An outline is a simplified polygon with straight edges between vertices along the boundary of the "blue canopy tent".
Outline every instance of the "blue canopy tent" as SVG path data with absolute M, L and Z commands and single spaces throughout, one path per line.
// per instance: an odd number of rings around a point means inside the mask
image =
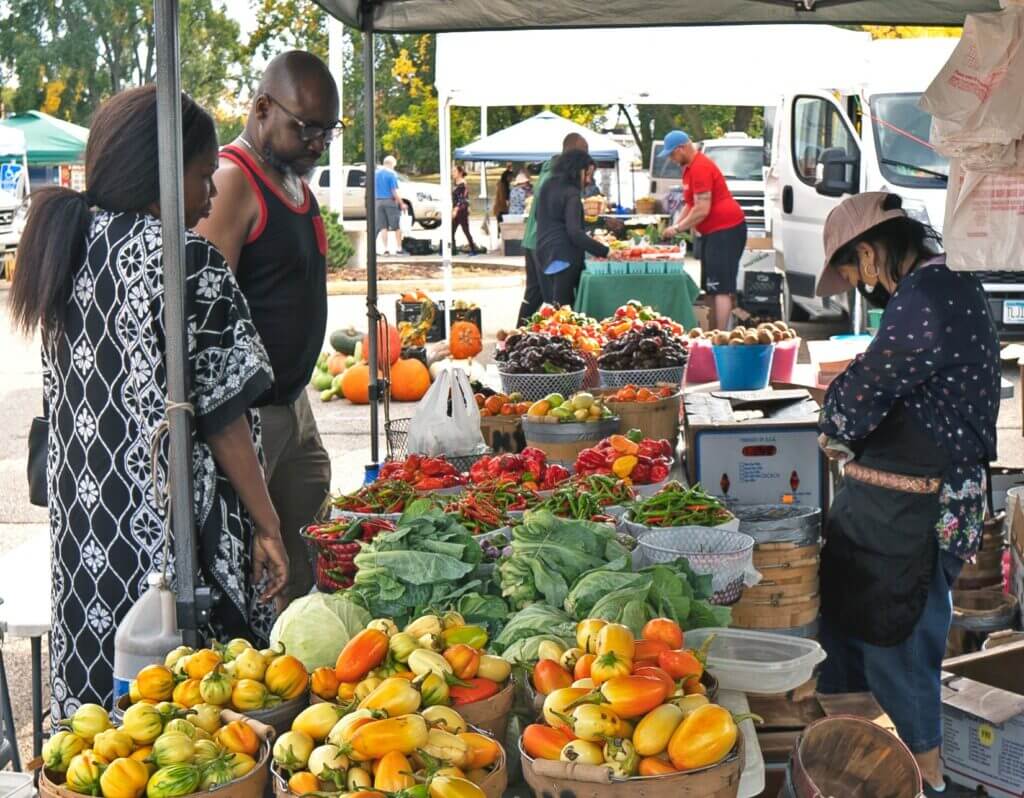
M 618 162 L 622 149 L 609 137 L 586 128 L 549 111 L 544 111 L 530 118 L 459 148 L 454 153 L 456 160 L 479 162 L 506 162 L 529 163 L 545 161 L 561 152 L 563 139 L 571 133 L 577 133 L 587 140 L 591 157 L 598 163 L 609 164 Z

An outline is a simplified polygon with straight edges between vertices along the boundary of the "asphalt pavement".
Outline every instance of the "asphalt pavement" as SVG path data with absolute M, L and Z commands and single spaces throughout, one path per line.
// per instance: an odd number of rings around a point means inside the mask
M 4 410 L 0 427 L 0 567 L 9 552 L 47 535 L 47 511 L 29 505 L 25 472 L 28 432 L 32 417 L 41 413 L 41 375 L 38 340 L 27 340 L 12 331 L 6 302 L 7 284 L 0 282 L 0 347 L 6 355 L 0 361 L 0 401 Z M 331 455 L 333 469 L 332 484 L 333 490 L 353 490 L 362 480 L 363 466 L 370 461 L 368 409 L 341 401 L 322 403 L 313 391 L 310 396 L 325 447 Z M 29 754 L 31 709 L 29 682 L 29 641 L 9 639 L 2 641 L 22 756 Z M 460 292 L 460 297 L 479 303 L 491 350 L 496 330 L 514 326 L 522 289 L 508 284 L 507 277 L 489 288 L 485 278 L 478 288 Z M 1022 434 L 1018 370 L 1015 362 L 1003 372 L 1018 388 L 1015 399 L 1004 401 L 999 421 L 999 463 L 1008 466 L 1024 466 L 1024 438 Z M 365 297 L 358 295 L 330 296 L 328 331 L 352 325 L 366 329 Z M 798 325 L 804 339 L 826 338 L 840 329 L 834 321 Z M 391 318 L 397 293 L 380 296 L 379 305 Z M 390 410 L 391 418 L 408 417 L 412 412 L 412 405 L 394 404 Z M 0 583 L 0 598 L 6 587 Z

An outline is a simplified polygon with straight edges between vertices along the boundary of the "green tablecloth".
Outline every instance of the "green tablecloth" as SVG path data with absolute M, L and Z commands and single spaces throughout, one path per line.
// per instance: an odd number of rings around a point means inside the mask
M 698 326 L 693 309 L 693 301 L 699 296 L 699 287 L 687 273 L 666 275 L 638 274 L 612 275 L 598 274 L 583 270 L 575 302 L 575 310 L 599 320 L 613 315 L 616 309 L 629 300 L 634 299 L 653 307 L 661 313 L 688 328 Z

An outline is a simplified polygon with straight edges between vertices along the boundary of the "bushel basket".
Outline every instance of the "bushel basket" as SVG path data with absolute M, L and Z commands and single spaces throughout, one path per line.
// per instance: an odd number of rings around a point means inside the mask
M 238 715 L 245 720 L 250 720 L 271 727 L 275 736 L 290 731 L 292 722 L 310 703 L 310 694 L 308 690 L 305 694 L 295 699 L 283 702 L 273 707 L 261 710 L 247 711 L 244 716 Z M 125 695 L 118 699 L 111 713 L 111 718 L 116 727 L 123 723 L 124 713 L 131 704 L 129 696 Z M 228 713 L 235 715 L 234 710 L 222 710 Z

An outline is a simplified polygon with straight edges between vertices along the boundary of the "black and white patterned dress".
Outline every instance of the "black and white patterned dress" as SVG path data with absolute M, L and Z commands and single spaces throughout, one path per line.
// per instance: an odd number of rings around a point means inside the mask
M 161 224 L 148 214 L 96 212 L 88 235 L 86 257 L 75 275 L 62 330 L 43 346 L 44 385 L 49 407 L 48 480 L 52 554 L 52 619 L 50 654 L 54 719 L 67 717 L 84 701 L 111 705 L 114 628 L 145 589 L 146 575 L 163 566 L 164 511 L 155 494 L 149 451 L 154 432 L 165 416 L 166 379 Z M 195 409 L 194 503 L 203 578 L 214 582 L 224 597 L 214 609 L 214 631 L 230 636 L 258 634 L 266 629 L 270 614 L 255 604 L 249 578 L 252 524 L 233 488 L 217 467 L 205 438 L 240 417 L 272 384 L 272 373 L 264 347 L 251 321 L 245 300 L 219 252 L 206 240 L 190 234 L 186 245 L 188 342 L 190 400 Z M 255 442 L 259 441 L 258 416 L 250 416 Z M 158 466 L 166 477 L 166 442 Z

